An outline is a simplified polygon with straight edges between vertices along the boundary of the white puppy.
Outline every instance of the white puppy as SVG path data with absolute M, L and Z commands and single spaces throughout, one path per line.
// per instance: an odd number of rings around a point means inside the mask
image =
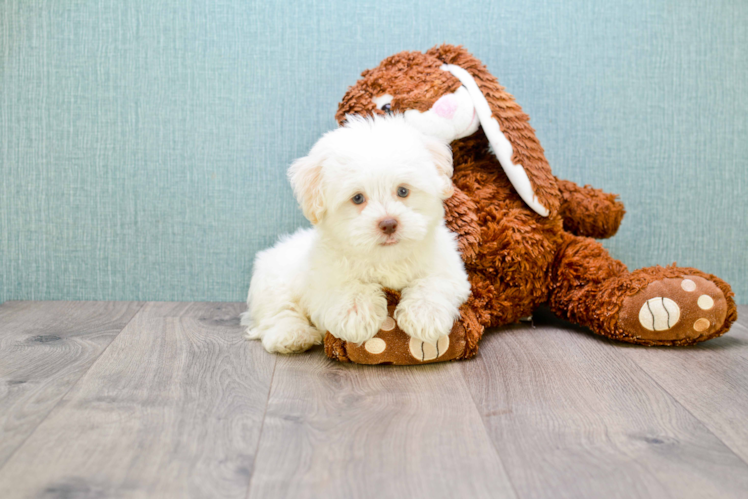
M 249 339 L 261 339 L 267 351 L 286 353 L 302 351 L 322 342 L 326 330 L 346 341 L 361 343 L 373 337 L 380 329 L 388 314 L 383 287 L 401 291 L 401 300 L 394 314 L 400 328 L 413 337 L 431 343 L 448 334 L 459 314 L 458 307 L 469 297 L 470 287 L 454 236 L 445 226 L 443 203 L 452 193 L 452 156 L 447 144 L 423 134 L 405 123 L 401 116 L 369 119 L 350 117 L 346 125 L 323 136 L 307 156 L 294 162 L 288 173 L 293 189 L 305 215 L 314 226 L 283 238 L 273 247 L 257 254 L 248 297 L 248 310 L 241 318 Z

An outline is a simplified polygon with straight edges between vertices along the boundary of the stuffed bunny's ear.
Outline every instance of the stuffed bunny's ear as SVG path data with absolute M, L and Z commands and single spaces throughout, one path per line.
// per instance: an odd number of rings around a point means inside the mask
M 544 217 L 549 215 L 549 210 L 538 200 L 526 171 L 521 164 L 512 163 L 513 146 L 502 131 L 498 121 L 492 117 L 492 111 L 486 98 L 483 94 L 472 75 L 461 67 L 451 64 L 444 64 L 441 69 L 451 73 L 459 80 L 468 91 L 471 97 L 482 128 L 489 141 L 492 150 L 513 186 L 525 203 L 537 213 Z

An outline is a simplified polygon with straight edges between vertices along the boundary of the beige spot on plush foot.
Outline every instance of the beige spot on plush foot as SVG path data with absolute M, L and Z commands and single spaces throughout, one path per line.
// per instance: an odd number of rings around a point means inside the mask
M 422 342 L 422 350 L 423 356 L 422 360 L 427 361 L 435 359 L 438 357 L 437 345 L 426 342 Z
M 706 295 L 701 295 L 698 299 L 697 303 L 699 307 L 703 310 L 707 310 L 711 309 L 714 305 L 714 301 L 710 296 Z
M 441 354 L 445 353 L 448 349 L 450 344 L 450 340 L 448 335 L 445 335 L 440 338 L 437 343 L 438 350 L 440 354 Z
M 372 338 L 366 342 L 364 346 L 367 351 L 372 354 L 379 354 L 383 352 L 386 348 L 386 344 L 384 340 L 380 338 Z
M 386 331 L 390 331 L 394 329 L 396 325 L 395 320 L 391 317 L 387 317 L 383 323 L 381 327 L 381 330 Z
M 436 344 L 421 341 L 417 339 L 413 338 L 410 339 L 409 348 L 412 356 L 422 361 L 430 361 L 439 357 L 447 351 L 449 347 L 449 336 L 445 335 L 445 336 L 440 337 Z
M 700 318 L 695 322 L 693 327 L 697 332 L 701 332 L 705 330 L 710 327 L 710 322 L 708 319 L 704 318 Z
M 668 298 L 656 297 L 646 301 L 641 308 L 639 314 L 639 321 L 642 327 L 650 331 L 661 331 L 669 329 L 676 325 L 680 317 L 680 308 L 674 301 Z
M 417 339 L 411 337 L 409 344 L 409 349 L 412 356 L 417 359 L 423 361 L 424 359 L 423 342 Z
M 696 288 L 696 283 L 692 280 L 688 279 L 684 279 L 681 284 L 682 289 L 687 292 L 691 292 L 695 290 Z

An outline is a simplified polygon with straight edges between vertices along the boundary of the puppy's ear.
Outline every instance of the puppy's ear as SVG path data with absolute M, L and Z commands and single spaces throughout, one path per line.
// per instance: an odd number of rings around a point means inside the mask
M 322 188 L 322 159 L 314 157 L 312 155 L 295 160 L 288 171 L 288 177 L 294 192 L 296 198 L 305 216 L 313 225 L 317 224 L 324 214 L 325 208 L 324 198 Z
M 450 147 L 449 145 L 435 138 L 424 136 L 426 146 L 432 157 L 441 181 L 439 195 L 445 200 L 449 198 L 453 195 L 454 191 L 452 180 L 453 168 L 453 159 Z

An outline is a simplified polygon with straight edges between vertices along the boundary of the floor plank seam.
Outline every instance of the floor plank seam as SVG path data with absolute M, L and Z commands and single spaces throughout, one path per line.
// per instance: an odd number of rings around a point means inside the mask
M 255 452 L 253 457 L 252 472 L 249 479 L 245 495 L 245 498 L 251 498 L 249 497 L 252 481 L 256 471 L 256 467 L 257 459 L 263 435 L 264 425 L 266 418 L 269 401 L 272 391 L 277 364 L 278 359 L 278 355 L 273 355 L 274 357 L 273 369 L 267 395 L 266 402 L 261 423 L 256 447 Z
M 718 441 L 724 445 L 737 459 L 748 466 L 748 462 L 745 461 L 740 454 L 727 443 L 710 428 L 708 424 L 698 417 L 688 408 L 685 405 L 680 399 L 665 388 L 642 366 L 636 361 L 637 360 L 626 357 L 632 362 L 643 371 L 642 372 L 661 390 L 666 394 L 668 394 L 673 400 L 679 406 L 704 427 L 704 429 Z
M 486 425 L 483 413 L 479 409 L 473 393 L 469 388 L 469 382 L 465 376 L 464 370 L 461 369 L 460 372 L 468 390 L 470 397 L 473 402 L 474 408 L 478 414 L 485 433 L 489 441 L 492 448 L 495 452 L 503 470 L 505 476 L 511 487 L 514 497 L 515 498 L 522 498 L 518 495 L 518 491 L 508 472 L 508 470 L 502 456 L 497 447 Z
M 105 353 L 118 337 L 132 322 L 140 313 L 147 303 L 143 301 L 141 305 L 126 324 L 114 335 L 109 343 L 93 361 L 89 367 L 84 371 L 81 374 L 62 396 L 38 423 L 34 428 L 12 452 L 0 467 L 0 472 L 10 463 L 17 451 L 22 448 L 25 443 L 36 433 L 38 429 L 54 411 L 58 406 L 77 385 L 80 381 L 91 369 L 101 357 Z

